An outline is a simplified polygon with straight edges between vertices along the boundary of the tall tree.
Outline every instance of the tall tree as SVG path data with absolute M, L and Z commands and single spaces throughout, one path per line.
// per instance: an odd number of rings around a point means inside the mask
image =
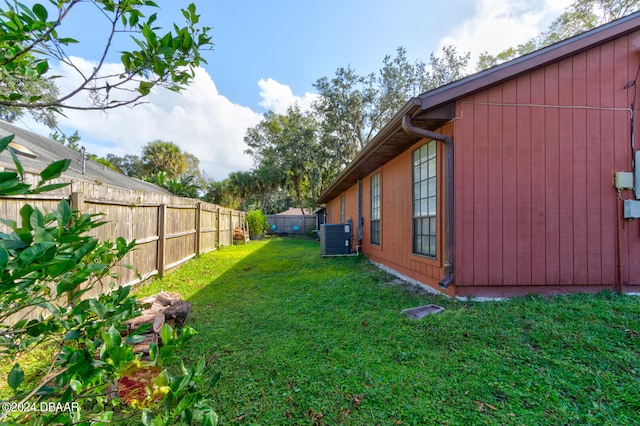
M 84 109 L 109 109 L 134 104 L 149 93 L 153 87 L 164 87 L 178 92 L 194 77 L 195 68 L 205 61 L 200 51 L 211 49 L 213 45 L 208 34 L 210 28 L 198 26 L 199 16 L 193 3 L 181 11 L 185 26 L 174 25 L 170 31 L 162 33 L 156 21 L 157 13 L 146 14 L 158 10 L 156 2 L 145 0 L 58 0 L 47 2 L 47 7 L 37 2 L 30 8 L 19 2 L 5 2 L 0 11 L 0 82 L 11 82 L 2 86 L 0 90 L 0 106 L 8 108 L 22 108 L 39 110 L 67 108 Z M 84 73 L 78 65 L 77 60 L 65 50 L 71 44 L 79 42 L 71 37 L 65 36 L 64 23 L 78 11 L 78 4 L 91 3 L 98 11 L 96 19 L 104 19 L 106 23 L 101 45 L 92 46 L 99 52 L 99 59 L 92 72 Z M 45 97 L 46 91 L 35 94 L 25 88 L 30 84 L 49 84 L 52 79 L 50 62 L 63 64 L 77 73 L 81 83 L 67 92 Z M 105 72 L 104 65 L 118 35 L 134 41 L 134 49 L 120 52 L 122 70 L 115 73 Z M 91 105 L 86 105 L 74 96 L 81 93 L 93 101 Z M 92 29 L 104 28 L 100 25 L 92 25 Z
M 142 158 L 142 165 L 145 172 L 150 175 L 154 175 L 161 171 L 165 172 L 169 179 L 173 179 L 181 175 L 186 169 L 187 164 L 184 155 L 179 147 L 175 143 L 157 140 L 147 144 L 143 147 Z
M 554 20 L 546 31 L 525 43 L 504 50 L 495 55 L 485 52 L 481 54 L 477 66 L 477 70 L 482 70 L 498 64 L 537 50 L 541 48 L 574 36 L 634 12 L 640 10 L 640 0 L 575 0 L 559 17 Z
M 284 187 L 286 179 L 286 174 L 281 170 L 269 162 L 263 161 L 260 166 L 252 171 L 252 188 L 254 193 L 258 195 L 259 208 L 264 212 L 267 213 L 266 198 L 269 193 L 276 191 Z
M 431 52 L 429 64 L 431 68 L 425 72 L 423 78 L 422 87 L 423 91 L 431 90 L 460 79 L 464 77 L 467 73 L 467 68 L 470 57 L 470 53 L 468 52 L 462 55 L 458 54 L 456 47 L 452 45 L 445 45 L 442 49 L 440 57 Z
M 183 152 L 184 157 L 186 165 L 183 175 L 188 176 L 193 176 L 193 182 L 200 188 L 205 188 L 207 184 L 206 174 L 200 167 L 200 162 L 199 158 L 195 155 L 187 152 Z
M 75 151 L 81 152 L 81 148 L 79 144 L 81 138 L 77 130 L 70 136 L 68 136 L 61 131 L 57 130 L 48 136 L 53 140 L 56 141 L 69 148 Z
M 324 77 L 313 83 L 321 98 L 313 105 L 318 117 L 324 145 L 330 147 L 334 161 L 330 168 L 339 170 L 351 161 L 360 150 L 365 146 L 411 97 L 461 78 L 465 75 L 470 55 L 469 53 L 460 55 L 454 46 L 445 46 L 439 56 L 432 54 L 428 65 L 421 61 L 411 63 L 406 57 L 406 49 L 399 47 L 394 57 L 388 55 L 384 58 L 382 67 L 378 73 L 361 76 L 349 67 L 339 68 L 332 79 Z
M 59 91 L 53 80 L 45 79 L 40 79 L 34 76 L 28 77 L 16 77 L 5 73 L 0 80 L 0 99 L 11 97 L 12 94 L 18 94 L 23 98 L 38 98 L 45 102 L 53 102 L 59 95 Z M 39 107 L 28 110 L 34 120 L 45 125 L 51 129 L 55 129 L 57 125 L 57 115 L 55 109 L 48 107 Z M 26 109 L 15 105 L 0 105 L 0 119 L 9 122 L 14 122 L 25 115 Z
M 205 189 L 205 193 L 203 197 L 205 201 L 227 207 L 230 207 L 230 205 L 225 186 L 224 181 L 210 181 Z
M 296 196 L 298 206 L 303 209 L 303 190 L 306 184 L 313 199 L 317 199 L 318 191 L 318 182 L 314 182 L 312 178 L 315 170 L 318 166 L 317 158 L 326 155 L 317 136 L 317 122 L 311 113 L 301 111 L 299 106 L 295 105 L 289 108 L 286 115 L 276 114 L 272 112 L 266 113 L 262 121 L 255 127 L 248 129 L 244 139 L 248 146 L 246 152 L 253 157 L 256 164 L 269 164 L 286 173 L 286 182 L 290 185 Z
M 250 192 L 251 186 L 251 182 L 252 178 L 250 172 L 242 171 L 237 171 L 229 174 L 227 185 L 228 190 L 235 196 L 239 198 L 241 204 L 241 208 L 245 211 L 247 210 L 246 199 Z
M 123 174 L 127 176 L 141 178 L 144 176 L 144 171 L 142 162 L 141 158 L 137 155 L 131 154 L 127 154 L 121 157 L 117 156 L 114 154 L 107 154 L 105 159 L 112 164 Z

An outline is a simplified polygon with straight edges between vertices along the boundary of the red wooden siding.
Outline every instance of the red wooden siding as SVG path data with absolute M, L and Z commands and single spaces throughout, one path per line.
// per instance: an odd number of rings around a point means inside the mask
M 457 102 L 454 137 L 455 157 L 455 282 L 457 295 L 508 295 L 532 292 L 566 292 L 569 285 L 575 291 L 614 287 L 618 279 L 616 235 L 619 231 L 621 279 L 627 290 L 637 289 L 640 282 L 640 221 L 620 220 L 622 206 L 612 182 L 615 171 L 631 171 L 629 121 L 633 89 L 624 89 L 625 85 L 636 76 L 640 57 L 636 52 L 640 36 L 633 34 L 523 75 Z M 631 191 L 623 191 L 622 197 L 633 198 Z
M 432 258 L 413 254 L 412 171 L 412 152 L 428 141 L 422 140 L 397 157 L 369 175 L 363 181 L 363 209 L 365 236 L 363 240 L 363 251 L 372 261 L 380 263 L 405 276 L 438 289 L 437 283 L 444 277 L 443 261 L 444 255 L 444 183 L 443 174 L 444 160 L 442 143 L 437 145 L 438 164 L 437 201 L 437 258 Z M 380 246 L 370 244 L 369 234 L 370 216 L 370 177 L 380 172 L 381 180 L 381 242 Z M 437 131 L 451 134 L 453 127 L 450 123 Z M 453 294 L 451 288 L 448 293 Z

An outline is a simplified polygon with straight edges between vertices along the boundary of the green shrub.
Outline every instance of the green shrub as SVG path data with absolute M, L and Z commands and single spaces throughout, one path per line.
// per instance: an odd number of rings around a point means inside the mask
M 267 217 L 263 214 L 261 210 L 257 209 L 248 212 L 246 219 L 248 224 L 249 230 L 249 235 L 260 235 L 265 234 L 268 228 L 268 224 Z
M 118 277 L 110 271 L 135 247 L 135 241 L 128 242 L 118 237 L 115 242 L 101 241 L 87 233 L 103 224 L 95 213 L 91 215 L 73 211 L 66 200 L 61 200 L 55 211 L 46 213 L 26 203 L 20 211 L 20 220 L 1 220 L 10 230 L 0 233 L 0 352 L 5 360 L 13 360 L 6 381 L 13 395 L 2 403 L 4 409 L 0 416 L 0 423 L 49 424 L 88 424 L 120 421 L 125 418 L 136 417 L 145 425 L 192 424 L 193 419 L 204 425 L 215 425 L 218 418 L 201 391 L 212 385 L 203 381 L 204 361 L 200 361 L 195 368 L 181 368 L 179 372 L 170 374 L 166 363 L 177 361 L 175 355 L 196 332 L 189 326 L 177 331 L 166 325 L 161 329 L 162 346 L 152 343 L 150 347 L 150 360 L 143 362 L 130 345 L 144 339 L 139 333 L 127 333 L 126 321 L 140 314 L 140 306 L 130 294 L 130 287 L 117 287 L 112 280 Z M 0 152 L 8 148 L 18 172 L 0 172 L 0 195 L 31 194 L 57 188 L 65 184 L 46 184 L 68 168 L 70 160 L 57 161 L 40 172 L 41 182 L 34 188 L 24 182 L 23 170 L 19 160 L 9 145 L 14 136 L 0 138 Z M 22 355 L 37 347 L 49 347 L 48 367 L 28 377 L 18 361 Z M 21 319 L 27 310 L 38 308 L 43 311 L 37 319 Z M 86 297 L 89 291 L 107 284 L 110 290 L 95 297 Z

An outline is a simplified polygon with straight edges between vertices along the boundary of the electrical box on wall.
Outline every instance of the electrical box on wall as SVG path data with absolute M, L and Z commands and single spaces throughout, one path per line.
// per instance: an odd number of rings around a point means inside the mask
M 618 191 L 625 189 L 633 189 L 633 173 L 629 172 L 615 172 L 615 186 Z
M 624 200 L 624 219 L 631 219 L 640 218 L 640 201 L 634 200 Z

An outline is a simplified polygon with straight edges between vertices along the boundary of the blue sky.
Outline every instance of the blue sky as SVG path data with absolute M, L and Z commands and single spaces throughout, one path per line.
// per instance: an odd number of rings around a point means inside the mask
M 330 0 L 319 2 L 281 0 L 263 1 L 249 0 L 243 1 L 195 0 L 202 25 L 209 26 L 215 45 L 214 50 L 205 54 L 208 64 L 203 66 L 192 86 L 180 95 L 160 90 L 153 93 L 146 104 L 105 113 L 69 111 L 59 122 L 67 133 L 78 131 L 89 152 L 103 156 L 110 152 L 117 155 L 140 154 L 142 145 L 157 139 L 173 142 L 200 158 L 202 167 L 210 178 L 222 181 L 230 172 L 251 169 L 251 159 L 245 155 L 243 137 L 248 127 L 255 126 L 268 108 L 282 113 L 293 101 L 307 106 L 314 98 L 313 82 L 322 77 L 331 77 L 337 68 L 350 66 L 361 74 L 379 71 L 385 55 L 393 55 L 399 46 L 406 48 L 408 59 L 427 61 L 432 52 L 438 52 L 444 44 L 454 44 L 460 52 L 471 52 L 473 59 L 484 50 L 494 53 L 527 40 L 543 30 L 568 4 L 569 0 L 461 0 L 445 2 L 369 0 Z M 87 3 L 65 21 L 60 31 L 79 39 L 81 43 L 71 51 L 81 65 L 90 68 L 100 51 L 104 38 L 100 19 Z M 190 2 L 181 0 L 157 0 L 159 24 L 181 23 L 180 8 L 186 7 Z M 22 124 L 46 136 L 50 131 L 25 119 Z M 125 48 L 127 37 L 115 41 L 114 52 Z M 60 85 L 72 88 L 75 77 L 71 75 Z M 109 58 L 115 70 L 118 55 Z

